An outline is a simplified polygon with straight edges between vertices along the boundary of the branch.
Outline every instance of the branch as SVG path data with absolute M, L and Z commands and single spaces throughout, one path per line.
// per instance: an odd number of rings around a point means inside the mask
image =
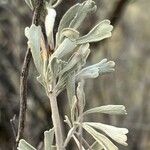
M 22 68 L 20 79 L 20 105 L 19 120 L 18 131 L 16 139 L 16 145 L 18 145 L 20 139 L 23 137 L 25 124 L 26 113 L 27 105 L 27 81 L 29 69 L 30 63 L 32 57 L 29 47 L 26 52 Z M 44 4 L 43 0 L 38 0 L 36 4 L 33 17 L 32 22 L 33 23 L 36 25 L 39 25 L 40 23 L 40 19 L 42 11 Z

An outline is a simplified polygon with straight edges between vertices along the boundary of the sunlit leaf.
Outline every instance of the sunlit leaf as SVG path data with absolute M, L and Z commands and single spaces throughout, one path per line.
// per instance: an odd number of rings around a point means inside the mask
M 82 112 L 84 109 L 85 103 L 85 99 L 84 86 L 84 82 L 83 81 L 78 83 L 77 91 L 78 105 L 79 108 Z
M 42 60 L 41 56 L 40 47 L 41 36 L 42 32 L 41 31 L 41 27 L 39 26 L 35 26 L 37 25 L 32 24 L 30 28 L 28 27 L 25 28 L 25 35 L 28 39 L 28 46 L 31 50 L 32 55 L 34 60 L 34 63 L 39 73 L 42 74 Z
M 100 75 L 101 75 L 112 72 L 116 69 L 114 69 L 115 63 L 116 62 L 110 61 L 107 62 L 107 59 L 104 59 L 98 63 L 87 67 L 82 69 L 76 76 L 77 80 L 82 79 L 95 78 L 99 76 Z
M 95 2 L 91 0 L 88 0 L 80 4 L 77 4 L 70 8 L 65 14 L 62 18 L 59 25 L 57 36 L 57 43 L 59 43 L 59 38 L 61 33 L 60 32 L 65 28 L 69 28 L 67 27 L 77 29 L 80 25 L 87 15 L 89 13 L 95 11 L 97 7 L 96 8 Z
M 91 135 L 104 149 L 105 150 L 118 150 L 118 148 L 105 136 L 98 132 L 94 129 L 88 125 L 84 123 L 82 124 L 84 125 L 82 125 L 85 130 L 90 134 L 91 134 Z
M 128 129 L 124 128 L 120 128 L 109 125 L 104 124 L 100 123 L 92 122 L 85 122 L 85 124 L 89 125 L 104 132 L 110 137 L 117 142 L 125 146 L 129 145 L 126 143 L 127 139 L 127 138 L 126 134 L 128 133 Z
M 65 39 L 58 47 L 53 54 L 53 57 L 60 58 L 62 58 L 67 55 L 73 52 L 73 50 L 77 47 L 76 42 L 69 40 L 71 39 L 66 38 Z
M 54 137 L 54 128 L 52 129 L 48 130 L 50 131 L 45 131 L 44 134 L 44 150 L 52 150 L 52 145 Z
M 70 74 L 67 79 L 66 84 L 67 96 L 69 101 L 70 107 L 71 109 L 73 102 L 74 104 L 73 100 L 73 96 L 75 95 L 75 76 L 74 72 Z
M 19 142 L 19 144 L 17 148 L 19 150 L 37 150 L 35 148 L 28 143 L 23 139 L 22 138 Z
M 106 105 L 104 106 L 96 107 L 88 110 L 84 112 L 84 114 L 99 113 L 109 114 L 116 115 L 126 115 L 127 113 L 125 109 L 125 106 L 121 105 Z
M 56 13 L 55 9 L 51 8 L 52 7 L 47 7 L 47 13 L 48 13 L 45 18 L 45 25 L 46 33 L 48 41 L 48 43 L 49 43 L 51 48 L 53 49 L 54 47 L 53 32 L 54 25 L 55 21 Z
M 75 40 L 79 38 L 79 32 L 77 30 L 70 28 L 64 28 L 61 32 L 60 42 L 61 41 L 63 41 L 65 37 L 69 38 L 71 41 L 77 41 Z
M 103 147 L 96 141 L 89 147 L 91 148 L 87 150 L 103 150 Z
M 114 26 L 110 25 L 110 21 L 109 20 L 105 20 L 101 22 L 94 27 L 87 35 L 83 36 L 78 39 L 77 40 L 77 44 L 81 44 L 85 43 L 96 42 L 100 41 L 111 36 L 111 32 L 113 28 L 113 27 Z
M 81 4 L 80 5 L 80 6 L 74 17 L 74 18 L 71 22 L 69 26 L 71 28 L 77 29 L 83 21 L 87 15 L 89 13 L 95 11 L 97 7 L 96 6 L 94 1 L 92 0 L 87 0 Z
M 74 95 L 73 97 L 71 109 L 71 119 L 73 123 L 75 121 L 75 117 L 77 112 L 76 113 L 77 101 L 77 97 Z

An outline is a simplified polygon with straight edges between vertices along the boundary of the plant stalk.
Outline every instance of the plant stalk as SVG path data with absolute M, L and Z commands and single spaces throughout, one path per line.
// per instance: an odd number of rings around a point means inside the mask
M 52 114 L 52 119 L 54 127 L 55 133 L 56 144 L 57 150 L 65 150 L 65 148 L 63 146 L 63 138 L 61 124 L 59 112 L 57 102 L 56 95 L 53 93 L 49 93 L 48 95 L 50 102 Z

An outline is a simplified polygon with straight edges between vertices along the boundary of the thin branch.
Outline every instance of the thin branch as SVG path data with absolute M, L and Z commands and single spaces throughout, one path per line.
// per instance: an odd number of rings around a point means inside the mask
M 20 105 L 19 120 L 18 131 L 16 139 L 16 145 L 18 145 L 20 139 L 23 137 L 25 124 L 26 113 L 27 105 L 27 81 L 29 69 L 30 63 L 32 57 L 29 47 L 26 52 L 24 60 L 21 74 L 20 79 Z M 32 21 L 35 25 L 39 25 L 40 24 L 40 20 L 43 7 L 44 3 L 43 0 L 38 0 L 36 4 Z

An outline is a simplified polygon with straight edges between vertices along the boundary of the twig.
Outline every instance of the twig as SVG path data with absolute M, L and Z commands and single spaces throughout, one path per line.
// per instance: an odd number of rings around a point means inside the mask
M 29 69 L 30 63 L 32 57 L 29 47 L 26 52 L 24 60 L 21 74 L 20 79 L 20 105 L 19 120 L 18 131 L 16 141 L 16 145 L 18 145 L 19 141 L 23 136 L 25 124 L 26 113 L 27 105 L 27 81 Z M 40 17 L 42 12 L 43 6 L 44 5 L 43 0 L 38 0 L 36 4 L 36 6 L 34 12 L 32 23 L 36 24 L 34 25 L 39 25 L 40 21 Z

